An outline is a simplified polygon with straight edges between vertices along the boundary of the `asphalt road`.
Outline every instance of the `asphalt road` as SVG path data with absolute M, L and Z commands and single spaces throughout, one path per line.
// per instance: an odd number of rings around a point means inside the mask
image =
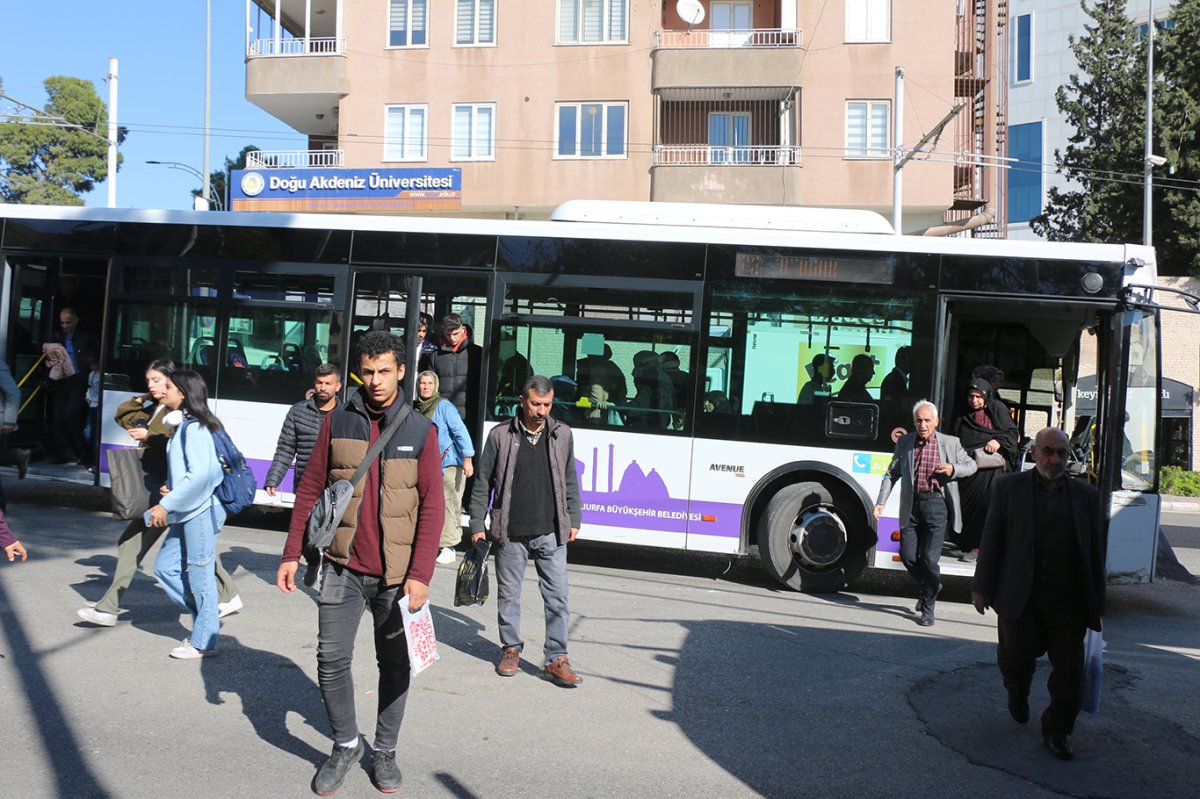
M 452 607 L 453 568 L 439 567 L 431 590 L 442 661 L 414 679 L 398 756 L 408 797 L 570 797 L 910 797 L 1193 796 L 1200 753 L 1200 587 L 1174 580 L 1110 589 L 1104 698 L 1099 716 L 1082 715 L 1075 734 L 1076 760 L 1063 764 L 1042 751 L 1036 722 L 1021 728 L 1009 719 L 994 662 L 995 619 L 975 614 L 962 580 L 948 584 L 935 628 L 914 625 L 912 586 L 902 573 L 871 574 L 842 595 L 808 596 L 778 589 L 755 564 L 710 557 L 685 558 L 585 545 L 571 550 L 572 662 L 587 681 L 578 689 L 560 689 L 537 678 L 542 640 L 541 608 L 531 570 L 525 586 L 526 660 L 518 677 L 501 680 L 491 669 L 498 654 L 493 600 L 483 607 Z M 117 628 L 93 629 L 75 619 L 74 610 L 103 593 L 115 559 L 113 543 L 122 526 L 104 512 L 102 491 L 6 480 L 12 524 L 32 554 L 27 564 L 0 563 L 0 748 L 5 766 L 3 795 L 15 797 L 309 796 L 312 773 L 329 751 L 328 729 L 315 680 L 315 603 L 306 595 L 283 596 L 272 584 L 282 540 L 277 519 L 250 518 L 251 526 L 228 526 L 219 537 L 224 563 L 236 576 L 246 608 L 223 625 L 220 656 L 193 663 L 167 658 L 187 624 L 145 574 L 136 577 Z M 1163 519 L 1181 562 L 1200 573 L 1200 514 L 1173 514 Z M 370 739 L 374 667 L 368 626 L 362 625 L 355 668 L 360 721 Z M 337 796 L 374 796 L 363 761 Z M 1031 699 L 1035 715 L 1045 703 L 1044 665 Z

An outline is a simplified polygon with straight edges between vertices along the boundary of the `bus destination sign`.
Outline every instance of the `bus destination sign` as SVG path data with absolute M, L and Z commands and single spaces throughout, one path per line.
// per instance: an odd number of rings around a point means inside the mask
M 737 253 L 735 263 L 735 276 L 750 278 L 816 281 L 846 283 L 890 285 L 894 277 L 894 265 L 884 258 L 872 259 L 845 257 L 832 257 L 825 255 L 789 255 L 746 253 Z
M 434 211 L 457 210 L 461 208 L 462 184 L 461 168 L 366 169 L 305 168 L 301 169 L 272 169 L 234 170 L 231 175 L 231 210 L 240 211 Z

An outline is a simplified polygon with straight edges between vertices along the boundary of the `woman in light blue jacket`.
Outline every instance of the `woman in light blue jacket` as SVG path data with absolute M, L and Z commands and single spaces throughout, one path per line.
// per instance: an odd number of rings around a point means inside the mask
M 425 370 L 418 374 L 416 409 L 434 422 L 438 431 L 439 451 L 442 456 L 444 495 L 446 508 L 437 564 L 453 564 L 456 560 L 455 548 L 462 538 L 462 502 L 466 478 L 470 478 L 474 472 L 472 459 L 475 453 L 469 433 L 453 403 L 439 396 L 439 378 L 433 371 Z
M 194 659 L 215 655 L 219 630 L 218 596 L 213 565 L 216 554 L 216 538 L 227 512 L 213 494 L 223 478 L 223 471 L 217 456 L 212 432 L 222 429 L 221 422 L 208 410 L 206 385 L 202 377 L 192 370 L 177 370 L 166 381 L 162 401 L 171 411 L 164 421 L 169 424 L 176 413 L 180 418 L 180 428 L 168 443 L 168 485 L 164 487 L 161 501 L 148 512 L 148 526 L 169 528 L 155 563 L 155 575 L 170 598 L 193 615 L 193 633 L 169 654 L 175 659 Z

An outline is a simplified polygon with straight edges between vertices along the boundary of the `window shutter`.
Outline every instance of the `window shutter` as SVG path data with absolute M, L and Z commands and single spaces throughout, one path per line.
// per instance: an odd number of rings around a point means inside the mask
M 478 33 L 477 42 L 481 44 L 495 44 L 495 0 L 479 0 Z
M 885 155 L 887 150 L 888 138 L 889 105 L 885 103 L 876 103 L 871 105 L 871 139 L 870 143 L 871 155 Z
M 425 147 L 426 112 L 424 108 L 410 108 L 407 127 L 407 145 L 405 149 L 407 158 L 422 159 L 426 158 Z
M 467 158 L 471 156 L 471 107 L 464 105 L 454 106 L 452 153 L 452 158 Z
M 481 106 L 476 109 L 475 132 L 473 151 L 472 155 L 477 158 L 494 157 L 493 143 L 494 139 L 493 122 L 494 108 L 490 106 Z
M 471 44 L 475 42 L 474 19 L 474 0 L 457 0 L 456 7 L 456 44 Z
M 866 143 L 867 139 L 866 124 L 867 111 L 866 103 L 855 102 L 847 104 L 846 121 L 847 156 L 861 156 L 866 155 Z
M 559 42 L 574 42 L 578 40 L 577 31 L 577 5 L 581 0 L 559 0 Z
M 404 157 L 404 117 L 405 109 L 401 107 L 389 107 L 387 111 L 387 117 L 385 127 L 385 160 L 397 160 Z
M 608 0 L 609 4 L 609 27 L 607 39 L 611 41 L 622 41 L 626 39 L 626 10 L 628 0 Z
M 415 45 L 423 45 L 427 43 L 426 33 L 427 27 L 427 0 L 412 0 L 412 32 L 410 44 Z
M 607 0 L 583 0 L 583 23 L 581 40 L 585 42 L 598 42 L 603 40 L 604 26 L 603 27 L 604 7 Z

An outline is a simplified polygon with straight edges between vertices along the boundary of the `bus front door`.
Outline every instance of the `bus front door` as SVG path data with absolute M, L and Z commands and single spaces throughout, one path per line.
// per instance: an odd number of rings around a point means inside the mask
M 1110 583 L 1139 583 L 1152 581 L 1154 575 L 1161 500 L 1157 494 L 1157 449 L 1159 413 L 1159 331 L 1157 311 L 1135 308 L 1113 315 L 1110 324 L 1110 354 L 1124 379 L 1116 383 L 1106 421 L 1113 434 L 1109 436 L 1101 470 L 1101 484 L 1109 515 L 1107 559 L 1107 574 Z

